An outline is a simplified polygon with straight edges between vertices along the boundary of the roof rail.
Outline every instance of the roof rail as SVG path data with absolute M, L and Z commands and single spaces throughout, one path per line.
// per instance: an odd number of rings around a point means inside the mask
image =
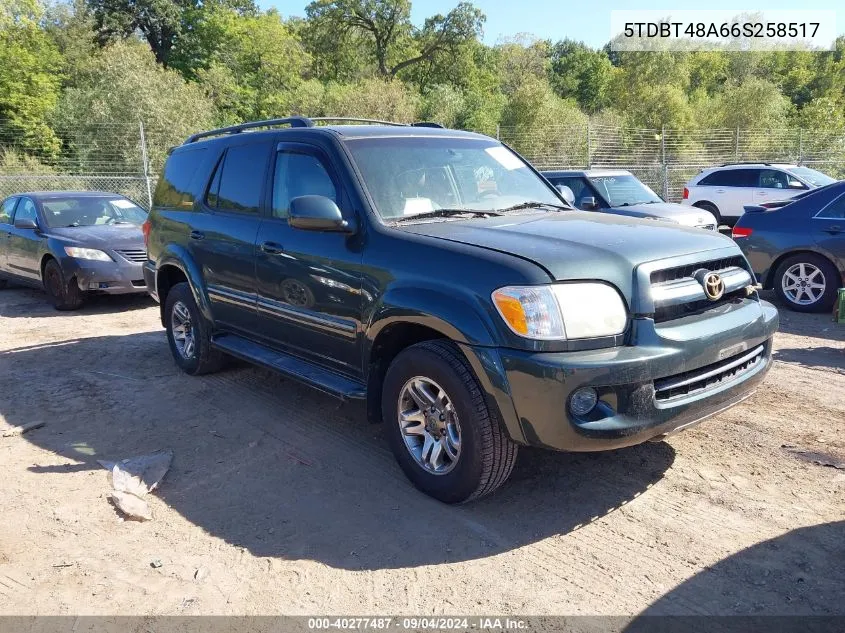
M 265 120 L 245 123 L 198 133 L 191 135 L 183 144 L 189 144 L 201 139 L 214 136 L 239 133 L 245 130 L 266 127 L 271 127 L 285 125 L 292 127 L 314 127 L 313 121 L 307 117 L 295 116 L 285 118 Z
M 329 122 L 336 121 L 334 122 L 364 123 L 393 126 L 406 126 L 406 124 L 388 121 L 372 119 L 351 117 L 316 117 L 309 120 L 316 122 Z
M 730 162 L 721 164 L 720 167 L 723 167 L 737 165 L 759 165 L 770 166 L 773 164 L 768 162 L 754 161 L 737 161 L 735 162 Z
M 434 128 L 443 129 L 445 126 L 435 122 L 423 121 L 419 121 L 421 122 L 416 122 L 411 124 L 412 127 L 419 127 Z

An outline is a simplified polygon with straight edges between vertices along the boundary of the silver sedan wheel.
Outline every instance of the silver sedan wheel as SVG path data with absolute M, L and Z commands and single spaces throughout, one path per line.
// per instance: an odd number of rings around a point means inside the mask
M 171 317 L 171 324 L 174 341 L 178 352 L 186 360 L 193 358 L 195 354 L 195 337 L 190 312 L 186 305 L 180 301 L 176 301 L 173 306 Z
M 826 289 L 826 282 L 823 272 L 813 264 L 807 263 L 796 263 L 785 272 L 781 282 L 784 295 L 792 302 L 799 305 L 812 305 L 821 299 Z
M 398 403 L 398 423 L 407 449 L 417 463 L 427 472 L 438 475 L 446 474 L 454 468 L 459 460 L 461 448 L 461 432 L 457 414 L 448 395 L 437 383 L 426 377 L 416 376 L 407 381 L 400 392 Z

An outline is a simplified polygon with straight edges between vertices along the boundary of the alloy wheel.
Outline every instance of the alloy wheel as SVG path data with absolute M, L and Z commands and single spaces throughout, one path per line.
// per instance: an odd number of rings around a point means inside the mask
M 187 360 L 193 358 L 195 354 L 195 339 L 191 316 L 189 309 L 182 301 L 178 301 L 173 305 L 171 317 L 171 323 L 174 341 L 177 350 L 182 357 Z
M 458 417 L 452 402 L 445 390 L 429 378 L 417 376 L 407 381 L 400 392 L 398 403 L 398 423 L 406 448 L 419 466 L 429 473 L 440 475 L 448 473 L 457 465 L 461 450 L 461 432 Z
M 822 270 L 810 263 L 796 263 L 788 268 L 783 275 L 781 282 L 783 293 L 790 301 L 798 305 L 812 305 L 821 299 L 825 293 L 826 287 L 826 281 Z

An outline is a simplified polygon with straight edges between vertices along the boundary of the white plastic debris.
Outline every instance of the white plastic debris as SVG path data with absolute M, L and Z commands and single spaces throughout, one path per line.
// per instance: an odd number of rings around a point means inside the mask
M 111 471 L 112 486 L 114 490 L 111 495 L 111 499 L 118 508 L 129 516 L 144 520 L 152 520 L 152 512 L 143 497 L 158 486 L 168 470 L 174 454 L 170 451 L 162 451 L 147 455 L 134 457 L 115 462 L 98 460 L 103 467 Z

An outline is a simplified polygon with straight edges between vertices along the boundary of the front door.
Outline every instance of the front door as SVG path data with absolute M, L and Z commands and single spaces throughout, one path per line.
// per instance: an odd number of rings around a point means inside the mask
M 753 190 L 753 204 L 758 205 L 767 202 L 783 200 L 790 198 L 807 189 L 798 179 L 783 171 L 772 169 L 762 169 L 760 171 L 758 187 Z
M 40 270 L 39 253 L 42 237 L 39 230 L 31 228 L 17 228 L 15 223 L 24 218 L 33 220 L 41 226 L 35 203 L 31 198 L 22 197 L 17 204 L 7 240 L 6 251 L 6 269 L 12 274 L 32 283 L 39 283 L 41 278 Z
M 18 198 L 14 197 L 9 197 L 0 206 L 0 273 L 10 274 L 7 268 L 8 252 L 8 247 L 12 229 L 12 219 Z
M 261 220 L 260 207 L 272 143 L 268 140 L 245 139 L 244 143 L 229 146 L 221 155 L 206 187 L 199 207 L 202 212 L 193 214 L 188 242 L 191 254 L 203 271 L 215 324 L 225 329 L 249 332 L 255 330 L 257 322 L 255 270 L 254 255 L 256 238 Z
M 287 222 L 291 199 L 305 195 L 321 195 L 334 200 L 342 210 L 350 208 L 336 172 L 325 154 L 314 146 L 298 143 L 279 143 L 274 159 L 271 204 L 259 230 L 256 252 L 256 271 L 258 290 L 258 310 L 262 332 L 271 344 L 353 376 L 361 375 L 358 333 L 362 311 L 361 253 L 356 236 L 340 233 L 302 230 L 291 227 Z

